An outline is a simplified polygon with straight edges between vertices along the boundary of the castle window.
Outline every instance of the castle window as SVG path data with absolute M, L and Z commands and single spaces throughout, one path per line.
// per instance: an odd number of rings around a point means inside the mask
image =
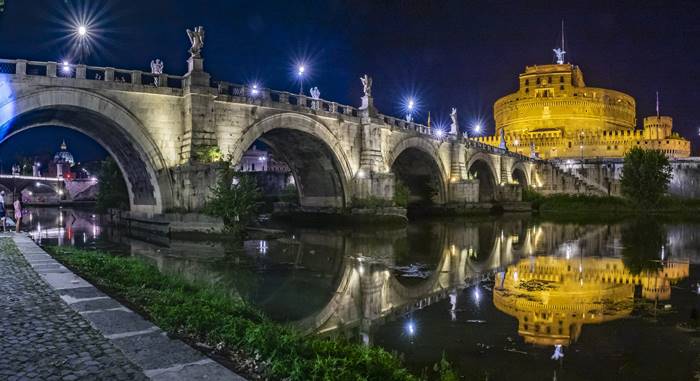
M 560 83 L 564 83 L 564 78 L 562 75 L 560 78 Z
M 539 85 L 541 83 L 540 78 L 537 78 L 536 83 L 537 84 Z
M 525 85 L 528 86 L 529 84 L 529 79 L 526 79 L 525 81 Z
M 529 93 L 529 88 L 525 88 L 525 92 L 528 93 Z
M 571 148 L 572 147 L 572 143 L 570 140 L 568 143 L 568 148 Z
M 603 131 L 603 136 L 606 136 L 607 135 L 607 131 Z
M 560 90 L 564 90 L 564 85 L 560 85 Z

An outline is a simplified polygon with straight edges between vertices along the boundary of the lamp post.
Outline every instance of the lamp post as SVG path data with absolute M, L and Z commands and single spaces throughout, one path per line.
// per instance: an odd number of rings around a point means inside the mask
M 78 46 L 79 52 L 79 63 L 83 63 L 85 52 L 85 46 L 88 36 L 88 29 L 86 25 L 79 25 L 76 30 L 76 35 L 77 33 L 79 48 Z
M 302 64 L 298 66 L 297 75 L 299 79 L 300 83 L 300 88 L 299 95 L 303 95 L 303 82 L 305 71 L 306 69 L 304 64 Z
M 413 117 L 412 114 L 414 110 L 415 106 L 415 101 L 411 98 L 409 98 L 406 107 L 408 112 L 406 116 L 406 121 L 410 123 L 411 122 L 413 121 Z

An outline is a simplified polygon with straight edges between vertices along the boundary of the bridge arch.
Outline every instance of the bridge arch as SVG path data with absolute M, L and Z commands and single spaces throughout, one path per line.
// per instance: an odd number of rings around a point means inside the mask
M 433 201 L 439 203 L 445 203 L 447 199 L 446 182 L 448 177 L 446 169 L 438 153 L 439 142 L 434 142 L 424 137 L 412 136 L 402 140 L 390 151 L 387 165 L 400 181 L 409 188 L 413 201 Z M 430 192 L 437 192 L 433 197 L 429 197 Z
M 343 150 L 341 142 L 328 127 L 314 118 L 297 113 L 283 112 L 265 118 L 246 128 L 231 154 L 233 163 L 239 163 L 245 152 L 255 141 L 259 140 L 268 145 L 272 151 L 289 165 L 299 192 L 301 206 L 320 207 L 343 207 L 348 204 L 351 196 L 349 183 L 352 176 L 350 163 Z
M 524 162 L 518 162 L 513 165 L 511 172 L 511 176 L 513 180 L 519 184 L 525 189 L 529 187 L 531 183 L 530 171 L 528 171 L 526 167 Z
M 90 137 L 107 150 L 117 163 L 125 177 L 132 211 L 152 214 L 161 212 L 172 203 L 171 182 L 169 174 L 158 175 L 167 168 L 162 155 L 146 129 L 134 115 L 117 103 L 98 94 L 86 90 L 67 88 L 50 88 L 31 93 L 9 101 L 0 106 L 0 143 L 21 132 L 32 128 L 44 126 L 58 126 L 74 129 Z
M 484 153 L 476 153 L 468 159 L 467 170 L 471 176 L 475 176 L 479 181 L 479 202 L 487 202 L 496 201 L 498 181 L 499 176 L 493 164 L 492 159 L 490 156 Z

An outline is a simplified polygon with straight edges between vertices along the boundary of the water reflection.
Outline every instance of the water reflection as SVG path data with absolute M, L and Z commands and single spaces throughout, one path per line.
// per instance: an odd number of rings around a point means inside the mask
M 518 334 L 528 343 L 546 346 L 568 345 L 577 340 L 584 324 L 597 324 L 626 317 L 631 313 L 634 306 L 635 287 L 640 286 L 642 298 L 655 301 L 665 301 L 671 298 L 671 284 L 689 276 L 689 261 L 662 263 L 660 268 L 635 274 L 618 258 L 580 258 L 570 259 L 554 257 L 533 257 L 521 260 L 516 264 L 508 267 L 507 271 L 497 274 L 493 295 L 494 305 L 501 311 L 518 319 Z
M 280 235 L 255 237 L 243 243 L 133 238 L 116 229 L 101 229 L 88 210 L 33 210 L 32 235 L 44 243 L 99 247 L 116 242 L 128 254 L 146 259 L 164 272 L 178 274 L 196 282 L 206 282 L 258 306 L 273 319 L 291 324 L 309 334 L 336 334 L 399 351 L 419 370 L 436 362 L 444 350 L 465 372 L 484 366 L 504 380 L 518 377 L 517 370 L 529 369 L 537 357 L 528 357 L 535 348 L 547 352 L 538 358 L 551 362 L 552 356 L 572 362 L 577 350 L 555 346 L 573 346 L 621 356 L 606 344 L 622 331 L 611 326 L 636 312 L 635 298 L 662 305 L 671 304 L 687 317 L 696 301 L 688 288 L 678 289 L 673 286 L 691 274 L 692 264 L 700 260 L 700 229 L 694 224 L 663 224 L 647 221 L 606 224 L 566 224 L 511 217 L 476 220 L 466 219 L 412 223 L 406 228 L 378 229 L 334 229 L 288 228 Z M 512 357 L 513 374 L 502 369 L 503 354 Z M 641 329 L 638 320 L 627 319 L 625 325 Z M 534 375 L 532 379 L 544 379 L 545 373 Z M 596 336 L 594 326 L 606 331 Z M 497 347 L 498 355 L 486 356 Z M 677 303 L 679 296 L 691 302 Z M 595 344 L 585 343 L 588 336 Z

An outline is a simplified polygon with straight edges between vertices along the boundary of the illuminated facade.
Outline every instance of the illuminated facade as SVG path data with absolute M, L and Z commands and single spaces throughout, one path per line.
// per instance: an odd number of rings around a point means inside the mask
M 670 157 L 688 157 L 690 153 L 690 142 L 672 131 L 672 118 L 667 116 L 653 116 L 644 118 L 642 129 L 637 129 L 636 104 L 633 97 L 618 91 L 586 86 L 580 67 L 570 64 L 550 64 L 544 65 L 528 66 L 519 77 L 519 88 L 517 92 L 498 99 L 494 104 L 495 136 L 476 138 L 482 142 L 498 147 L 502 129 L 509 149 L 527 155 L 531 155 L 533 146 L 535 154 L 542 158 L 609 158 L 622 157 L 626 151 L 635 146 L 663 151 Z
M 619 258 L 595 258 L 589 257 L 568 259 L 552 257 L 531 257 L 508 267 L 507 271 L 497 275 L 493 296 L 494 304 L 499 310 L 518 319 L 518 333 L 528 343 L 545 346 L 558 345 L 568 345 L 578 340 L 583 324 L 597 324 L 625 317 L 632 312 L 635 286 L 640 285 L 644 299 L 662 301 L 670 299 L 672 284 L 688 276 L 689 262 L 667 262 L 656 272 L 630 273 Z

